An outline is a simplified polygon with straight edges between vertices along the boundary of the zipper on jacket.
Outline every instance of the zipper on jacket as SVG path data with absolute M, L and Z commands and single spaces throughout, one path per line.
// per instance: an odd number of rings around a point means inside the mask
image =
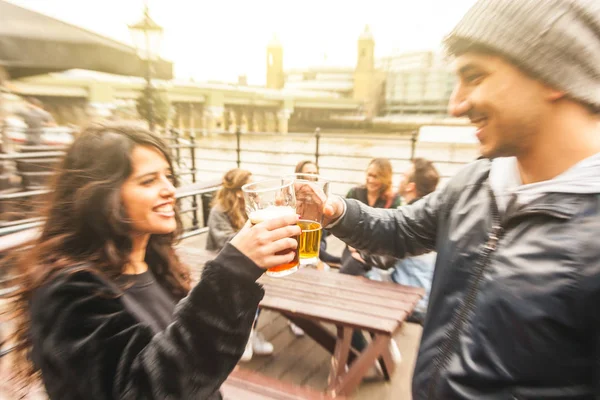
M 493 224 L 487 240 L 481 249 L 476 266 L 473 270 L 463 303 L 456 314 L 455 313 L 451 321 L 451 327 L 445 332 L 445 340 L 440 347 L 438 353 L 433 361 L 434 370 L 430 381 L 427 399 L 436 399 L 436 391 L 442 371 L 446 368 L 451 359 L 454 348 L 466 324 L 470 314 L 473 310 L 479 289 L 484 273 L 488 266 L 492 254 L 497 248 L 498 243 L 501 237 L 504 232 L 504 228 L 501 224 L 501 220 L 494 196 L 490 189 L 492 204 L 492 218 Z

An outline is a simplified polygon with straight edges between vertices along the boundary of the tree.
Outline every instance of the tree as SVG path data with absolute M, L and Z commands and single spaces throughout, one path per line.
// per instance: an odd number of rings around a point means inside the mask
M 161 92 L 151 88 L 152 97 L 151 95 L 152 103 L 153 123 L 164 126 L 167 121 L 169 116 L 170 104 L 169 100 L 165 92 Z M 148 91 L 144 89 L 137 98 L 136 105 L 137 111 L 141 118 L 142 118 L 149 122 L 149 106 L 148 101 L 150 96 L 147 95 Z

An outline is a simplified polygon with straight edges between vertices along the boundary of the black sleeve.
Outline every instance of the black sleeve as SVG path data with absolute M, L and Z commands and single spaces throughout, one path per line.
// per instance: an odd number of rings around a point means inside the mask
M 370 254 L 370 253 L 359 251 L 361 256 L 367 265 L 381 269 L 387 270 L 394 267 L 398 259 L 390 256 Z
M 403 206 L 398 209 L 378 209 L 370 207 L 358 201 L 350 199 L 344 199 L 346 206 L 345 214 L 328 229 L 335 236 L 350 246 L 364 252 L 379 255 L 386 255 L 401 259 L 406 257 L 420 255 L 434 250 L 437 240 L 438 228 L 445 225 L 452 209 L 457 200 L 468 186 L 478 186 L 487 178 L 490 166 L 490 160 L 482 160 L 470 164 L 457 173 L 449 182 L 414 204 Z
M 107 295 L 107 281 L 88 271 L 60 275 L 35 293 L 31 306 L 31 317 L 34 360 L 40 369 L 50 398 L 63 400 L 76 399 L 104 400 L 113 399 L 205 399 L 213 397 L 241 357 L 250 333 L 257 307 L 264 294 L 262 289 L 255 281 L 263 272 L 254 263 L 229 244 L 214 261 L 206 265 L 201 280 L 177 306 L 174 315 L 174 322 L 163 332 L 153 335 L 150 328 L 138 322 L 125 308 L 120 298 Z
M 370 207 L 356 200 L 346 199 L 346 213 L 335 226 L 329 228 L 330 232 L 350 246 L 368 253 L 388 255 L 398 258 L 419 255 L 433 250 L 435 246 L 438 223 L 438 213 L 442 209 L 446 196 L 444 190 L 440 190 L 429 195 L 415 204 L 397 209 L 378 209 Z

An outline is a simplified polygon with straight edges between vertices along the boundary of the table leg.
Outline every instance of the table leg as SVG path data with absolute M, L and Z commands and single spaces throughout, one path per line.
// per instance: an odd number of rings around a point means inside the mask
M 341 395 L 350 395 L 360 383 L 362 379 L 368 370 L 388 347 L 392 336 L 382 335 L 376 335 L 373 340 L 369 345 L 359 356 L 356 361 L 352 364 L 347 372 L 342 376 L 340 378 L 334 388 L 330 389 L 332 396 Z
M 337 339 L 335 335 L 325 328 L 318 322 L 296 317 L 292 315 L 281 313 L 293 323 L 299 327 L 309 336 L 319 344 L 326 350 L 334 355 Z M 348 363 L 352 363 L 359 356 L 359 352 L 352 348 L 351 349 L 348 358 Z
M 291 315 L 287 314 L 282 314 L 287 318 L 293 323 L 299 327 L 309 336 L 324 348 L 328 351 L 333 354 L 335 350 L 336 344 L 336 337 L 329 331 L 322 326 L 317 322 L 306 319 L 295 317 Z
M 389 381 L 395 370 L 396 366 L 395 362 L 394 362 L 389 348 L 390 346 L 389 344 L 383 351 L 379 359 L 380 363 L 385 379 Z M 390 342 L 391 345 L 391 339 Z
M 350 346 L 352 335 L 352 329 L 347 327 L 338 326 L 337 328 L 338 338 L 332 359 L 332 363 L 328 383 L 328 390 L 333 390 L 339 381 L 340 377 L 344 375 L 346 371 L 350 350 Z
M 396 366 L 395 362 L 393 360 L 390 350 L 390 346 L 388 346 L 382 353 L 379 359 L 380 364 L 385 380 L 389 381 L 395 370 Z M 371 339 L 374 340 L 376 333 L 370 333 Z M 391 346 L 391 340 L 390 343 Z

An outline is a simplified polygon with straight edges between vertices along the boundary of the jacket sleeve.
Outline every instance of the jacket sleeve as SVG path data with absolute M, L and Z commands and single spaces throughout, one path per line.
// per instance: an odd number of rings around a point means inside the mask
M 429 195 L 415 204 L 397 209 L 376 209 L 351 199 L 345 199 L 346 205 L 346 211 L 343 217 L 329 229 L 331 233 L 354 248 L 375 254 L 389 255 L 398 258 L 419 255 L 435 249 L 438 221 L 444 205 L 448 190 L 440 190 Z
M 591 389 L 596 399 L 600 399 L 600 314 L 597 310 L 597 306 L 600 301 L 600 256 L 596 246 L 595 240 L 588 237 L 579 239 L 579 243 L 587 243 L 587 251 L 578 251 L 578 254 L 581 258 L 581 263 L 577 269 L 579 276 L 578 284 L 574 287 L 577 300 L 572 308 L 573 312 L 573 319 L 581 324 L 580 331 L 586 333 L 587 337 L 586 342 L 592 346 L 589 353 L 590 357 L 590 365 L 593 365 L 590 377 L 592 378 Z M 595 227 L 587 228 L 582 230 L 586 236 L 591 232 L 598 232 L 599 225 L 597 222 Z
M 398 259 L 394 257 L 390 256 L 382 255 L 371 254 L 363 251 L 359 251 L 361 257 L 367 265 L 381 269 L 386 270 L 390 269 L 394 267 Z
M 138 322 L 125 308 L 120 297 L 116 297 L 104 279 L 91 272 L 83 271 L 60 275 L 35 293 L 31 306 L 31 318 L 34 361 L 40 369 L 50 398 L 63 400 L 84 398 L 92 400 L 125 399 L 205 399 L 213 397 L 241 357 L 250 333 L 257 307 L 265 292 L 255 281 L 263 273 L 255 264 L 229 244 L 219 256 L 205 267 L 201 280 L 176 307 L 173 322 L 166 330 L 154 335 L 149 327 Z

